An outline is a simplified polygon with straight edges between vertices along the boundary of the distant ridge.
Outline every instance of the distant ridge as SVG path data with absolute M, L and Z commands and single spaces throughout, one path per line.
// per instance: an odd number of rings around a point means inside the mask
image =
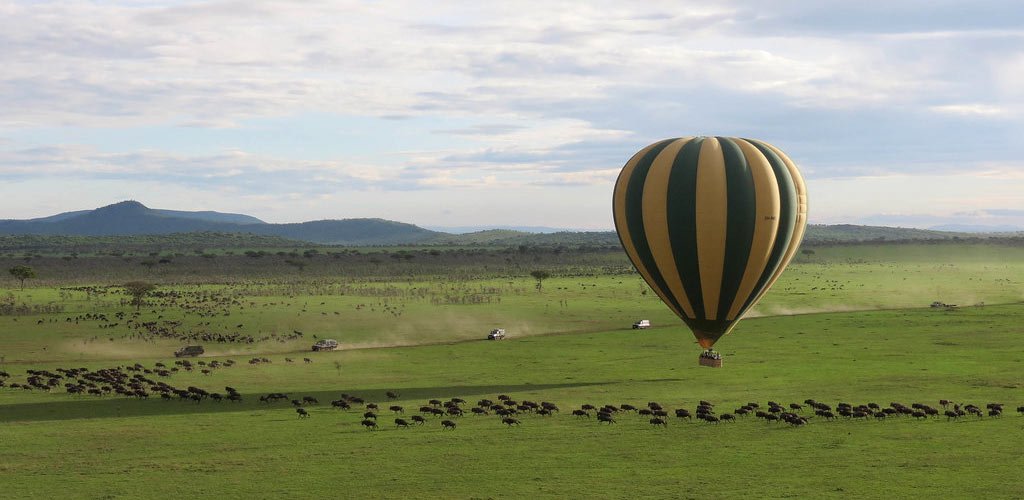
M 250 234 L 318 244 L 361 246 L 426 244 L 483 246 L 575 246 L 618 247 L 620 243 L 615 231 L 546 231 L 527 231 L 497 228 L 458 234 L 434 231 L 411 224 L 376 218 L 321 220 L 298 223 L 272 224 L 248 215 L 203 211 L 196 212 L 152 209 L 137 201 L 124 201 L 96 209 L 68 212 L 47 217 L 25 220 L 0 220 L 0 235 L 81 236 L 120 236 L 159 235 L 188 233 Z M 836 225 L 809 225 L 805 238 L 807 244 L 836 244 L 862 242 L 890 242 L 950 240 L 959 238 L 1016 237 L 1022 233 L 985 234 L 888 227 L 840 224 Z
M 91 210 L 70 212 L 48 217 L 26 220 L 0 220 L 0 234 L 13 235 L 56 235 L 89 236 L 144 235 L 203 232 L 232 233 L 246 233 L 280 237 L 322 244 L 357 245 L 404 244 L 427 240 L 439 234 L 413 225 L 379 219 L 354 219 L 317 221 L 291 224 L 269 224 L 248 215 L 204 211 L 190 212 L 151 209 L 136 201 L 126 201 Z

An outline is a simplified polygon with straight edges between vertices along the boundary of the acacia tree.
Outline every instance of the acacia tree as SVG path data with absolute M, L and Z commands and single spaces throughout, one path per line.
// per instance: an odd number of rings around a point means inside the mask
M 132 296 L 133 298 L 131 303 L 136 306 L 138 311 L 140 309 L 143 302 L 144 297 L 157 287 L 154 284 L 142 281 L 134 281 L 123 284 L 123 286 L 128 294 Z
M 540 270 L 534 270 L 529 274 L 538 281 L 536 287 L 539 292 L 542 288 L 542 282 L 546 279 L 550 277 L 550 273 L 546 271 Z
M 23 291 L 24 288 L 24 284 L 27 279 L 36 278 L 36 271 L 30 266 L 19 265 L 9 269 L 9 272 L 12 276 L 20 281 L 20 286 Z

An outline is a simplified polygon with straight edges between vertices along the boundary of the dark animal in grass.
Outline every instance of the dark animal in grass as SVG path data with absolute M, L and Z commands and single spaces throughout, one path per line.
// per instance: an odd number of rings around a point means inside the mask
M 476 414 L 477 415 L 487 415 L 489 414 L 487 410 L 483 408 L 477 407 L 475 407 L 471 409 L 472 413 Z
M 667 411 L 659 409 L 660 410 L 653 410 L 652 414 L 656 417 L 660 417 L 664 418 L 668 416 L 668 415 Z
M 457 425 L 454 421 L 450 420 L 443 420 L 441 423 L 443 429 L 455 430 L 453 429 L 455 429 Z
M 396 427 L 403 428 L 408 428 L 409 426 L 409 422 L 401 418 L 397 418 L 393 420 L 395 421 Z
M 587 412 L 583 410 L 578 409 L 572 411 L 572 415 L 577 417 L 577 418 L 581 417 L 585 417 L 589 418 L 590 414 Z
M 581 409 L 586 410 L 594 410 L 597 408 L 596 407 L 590 404 L 583 404 L 582 406 L 581 404 Z
M 331 401 L 331 405 L 336 408 L 343 409 L 350 409 L 351 407 L 348 402 L 347 402 L 343 400 L 333 400 L 335 401 Z
M 1024 415 L 1024 406 L 1021 406 L 1017 407 L 1016 411 L 1022 415 Z
M 429 404 L 436 407 L 436 406 L 440 406 L 442 405 L 442 401 L 436 399 L 432 399 L 428 401 L 428 405 Z
M 692 421 L 692 416 L 688 410 L 684 409 L 676 409 L 675 412 L 675 416 L 679 418 L 684 418 L 691 419 Z
M 988 416 L 993 417 L 1000 417 L 1002 413 L 1000 410 L 996 409 L 992 409 L 988 411 Z
M 295 410 L 297 413 L 299 418 L 307 417 L 308 419 L 309 415 L 308 413 L 305 409 L 301 408 L 296 408 Z
M 460 408 L 456 407 L 449 407 L 447 410 L 447 414 L 450 416 L 454 416 L 459 417 L 463 416 L 464 413 Z
M 624 411 L 637 411 L 637 409 L 635 406 L 628 404 L 620 404 L 620 409 Z
M 508 417 L 506 417 L 502 419 L 502 423 L 503 423 L 510 427 L 513 425 L 519 426 L 520 425 L 520 421 L 514 418 Z
M 366 412 L 362 415 L 364 419 L 371 419 L 375 420 L 377 419 L 377 415 L 373 412 Z
M 660 418 L 651 418 L 649 421 L 650 424 L 654 426 L 660 426 L 668 428 L 667 427 L 667 423 L 664 419 Z
M 292 400 L 291 403 L 295 406 L 297 407 L 302 405 L 302 402 L 298 400 Z
M 385 394 L 388 399 L 396 399 L 399 397 L 397 393 L 392 391 L 389 391 Z
M 730 414 L 724 414 L 719 417 L 718 418 L 722 421 L 734 421 L 735 417 L 734 415 Z
M 795 403 L 791 403 L 789 406 L 789 408 L 793 410 L 800 411 L 803 409 L 803 406 L 799 404 Z
M 304 362 L 305 363 L 307 364 L 312 363 L 312 360 L 309 358 L 303 358 Z
M 377 424 L 375 420 L 372 420 L 366 419 L 361 422 L 361 424 L 369 430 L 376 430 L 377 428 Z
M 431 410 L 431 414 L 437 417 L 443 416 L 445 412 L 445 411 L 439 408 L 434 408 Z
M 303 399 L 303 403 L 315 404 L 319 404 L 317 398 L 310 396 L 305 396 Z
M 597 418 L 598 422 L 604 422 L 610 424 L 612 424 L 617 423 L 616 422 L 612 416 L 608 413 L 598 413 Z
M 375 410 L 379 409 L 378 405 L 374 403 L 367 403 L 366 405 L 365 403 L 365 408 L 369 410 Z
M 389 410 L 395 413 L 404 413 L 404 410 L 402 406 L 394 405 L 389 407 Z
M 712 415 L 705 415 L 703 419 L 705 421 L 709 423 L 714 423 L 716 424 L 720 422 L 719 418 Z
M 420 425 L 424 424 L 427 420 L 425 418 L 419 415 L 413 415 L 411 418 L 412 421 L 415 422 Z
M 947 416 L 947 422 L 951 419 L 957 419 L 959 416 L 955 411 L 951 410 L 946 410 L 944 413 L 945 416 Z
M 649 409 L 643 408 L 639 409 L 637 413 L 642 416 L 651 416 L 653 415 L 653 411 Z

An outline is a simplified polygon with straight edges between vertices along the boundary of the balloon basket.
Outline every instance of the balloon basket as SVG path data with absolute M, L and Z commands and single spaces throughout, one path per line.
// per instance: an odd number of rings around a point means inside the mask
M 718 368 L 722 367 L 722 358 L 716 359 L 709 358 L 702 356 L 699 359 L 699 365 L 709 367 Z

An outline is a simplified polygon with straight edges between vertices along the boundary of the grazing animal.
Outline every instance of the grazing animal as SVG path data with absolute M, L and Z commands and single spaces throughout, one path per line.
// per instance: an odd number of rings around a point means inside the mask
M 362 415 L 364 419 L 371 419 L 375 420 L 377 419 L 377 415 L 373 412 L 366 412 Z
M 395 413 L 404 413 L 404 410 L 402 406 L 394 405 L 389 407 L 389 410 Z
M 369 430 L 376 430 L 377 428 L 377 424 L 375 420 L 372 420 L 366 419 L 361 422 L 361 424 Z
M 654 426 L 661 426 L 667 428 L 667 423 L 664 419 L 655 417 L 657 418 L 651 418 L 649 421 L 650 424 Z
M 305 363 L 307 364 L 312 363 L 312 360 L 309 358 L 303 358 L 304 362 Z
M 502 419 L 502 423 L 503 423 L 510 427 L 513 425 L 519 426 L 520 425 L 520 421 L 514 418 L 508 417 L 506 417 Z
M 305 396 L 303 399 L 303 403 L 315 404 L 319 404 L 317 398 L 310 396 Z
M 409 426 L 409 422 L 401 418 L 397 418 L 393 420 L 395 421 L 396 427 L 403 428 L 408 428 Z
M 441 422 L 443 430 L 444 429 L 451 430 L 455 429 L 457 425 L 454 421 L 450 420 L 444 420 Z
M 424 424 L 427 420 L 425 418 L 419 415 L 415 415 L 411 417 L 411 421 L 415 422 L 420 425 Z
M 386 392 L 386 397 L 389 399 L 396 399 L 398 398 L 398 394 L 395 392 L 390 391 Z
M 305 409 L 301 408 L 297 408 L 295 409 L 297 413 L 299 418 L 308 418 L 309 416 L 308 412 Z
M 615 424 L 616 422 L 612 416 L 608 413 L 598 413 L 597 418 L 598 422 L 604 422 L 610 424 Z
M 590 416 L 591 415 L 587 412 L 583 410 L 578 409 L 572 411 L 572 415 L 577 417 L 577 418 L 581 417 L 585 417 L 589 418 Z

